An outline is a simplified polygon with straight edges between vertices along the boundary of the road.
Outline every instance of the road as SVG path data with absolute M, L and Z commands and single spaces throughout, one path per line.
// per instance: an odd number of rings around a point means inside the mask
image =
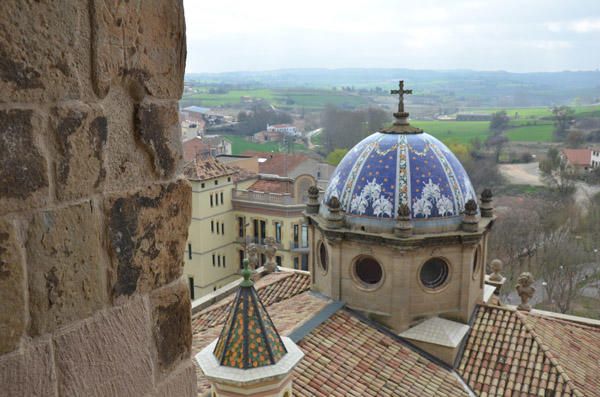
M 517 164 L 503 164 L 499 165 L 499 169 L 502 175 L 512 184 L 522 185 L 543 186 L 544 184 L 540 177 L 539 164 L 536 162 L 533 163 Z
M 313 136 L 322 132 L 323 128 L 319 128 L 314 130 L 313 130 L 306 133 L 306 135 L 308 143 L 308 148 L 310 149 L 314 149 L 315 145 L 312 143 L 312 139 L 311 139 Z

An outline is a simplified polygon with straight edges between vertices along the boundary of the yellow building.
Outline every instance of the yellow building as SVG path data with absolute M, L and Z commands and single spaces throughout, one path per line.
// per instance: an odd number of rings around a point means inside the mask
M 239 278 L 239 272 L 242 267 L 245 245 L 252 243 L 257 244 L 259 253 L 259 266 L 263 265 L 266 259 L 263 250 L 264 242 L 267 237 L 274 237 L 278 250 L 274 259 L 278 266 L 308 270 L 308 228 L 303 215 L 308 187 L 317 183 L 311 175 L 301 175 L 293 179 L 268 175 L 260 175 L 232 165 L 222 163 L 210 156 L 187 163 L 184 173 L 192 184 L 192 220 L 190 225 L 184 271 L 188 277 L 193 300 L 203 296 Z

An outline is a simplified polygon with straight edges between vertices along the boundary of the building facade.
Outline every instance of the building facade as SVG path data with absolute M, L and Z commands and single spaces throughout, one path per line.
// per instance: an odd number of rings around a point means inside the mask
M 235 166 L 222 163 L 209 155 L 186 164 L 185 174 L 192 184 L 192 216 L 185 256 L 185 270 L 192 292 L 192 299 L 196 299 L 216 290 L 238 278 L 247 245 L 253 243 L 258 247 L 258 267 L 266 263 L 264 251 L 266 238 L 271 237 L 275 240 L 277 250 L 275 261 L 278 266 L 304 270 L 308 270 L 308 228 L 303 213 L 305 206 L 307 188 L 315 184 L 315 179 L 308 175 L 303 175 L 294 179 L 245 173 Z

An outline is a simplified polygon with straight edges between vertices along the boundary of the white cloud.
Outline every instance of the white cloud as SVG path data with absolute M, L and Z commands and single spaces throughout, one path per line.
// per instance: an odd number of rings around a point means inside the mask
M 600 18 L 587 18 L 571 21 L 559 21 L 547 22 L 545 25 L 547 29 L 551 32 L 556 33 L 564 32 L 587 33 L 600 32 Z

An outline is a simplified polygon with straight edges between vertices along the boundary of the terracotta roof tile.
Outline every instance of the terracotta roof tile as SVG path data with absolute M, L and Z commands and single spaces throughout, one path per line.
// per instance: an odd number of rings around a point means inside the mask
M 272 193 L 292 193 L 293 189 L 293 182 L 286 180 L 277 180 L 263 179 L 259 179 L 246 189 L 250 191 Z
M 204 156 L 195 159 L 189 162 L 184 165 L 183 173 L 188 179 L 196 181 L 201 181 L 215 178 L 234 174 L 236 170 L 229 166 L 220 162 L 211 156 Z
M 182 145 L 183 149 L 183 155 L 184 161 L 190 161 L 194 160 L 197 156 L 205 156 L 210 154 L 210 145 L 203 142 L 199 137 L 195 137 L 188 140 L 184 141 Z
M 474 390 L 482 395 L 562 395 L 587 396 L 600 395 L 600 382 L 596 376 L 600 371 L 600 329 L 578 325 L 574 323 L 498 307 L 481 306 L 478 310 L 457 371 Z M 577 353 L 585 347 L 587 355 Z
M 563 149 L 562 151 L 567 158 L 568 162 L 573 165 L 582 166 L 589 166 L 591 163 L 591 149 Z
M 301 340 L 298 344 L 306 355 L 295 370 L 294 394 L 298 396 L 422 396 L 426 395 L 447 396 L 468 395 L 455 374 L 422 356 L 394 338 L 365 323 L 345 310 L 340 310 Z
M 297 167 L 304 162 L 310 160 L 308 156 L 301 154 L 275 153 L 247 152 L 243 154 L 252 156 L 266 158 L 266 161 L 259 163 L 259 173 L 264 174 L 270 174 L 282 176 L 287 176 Z

